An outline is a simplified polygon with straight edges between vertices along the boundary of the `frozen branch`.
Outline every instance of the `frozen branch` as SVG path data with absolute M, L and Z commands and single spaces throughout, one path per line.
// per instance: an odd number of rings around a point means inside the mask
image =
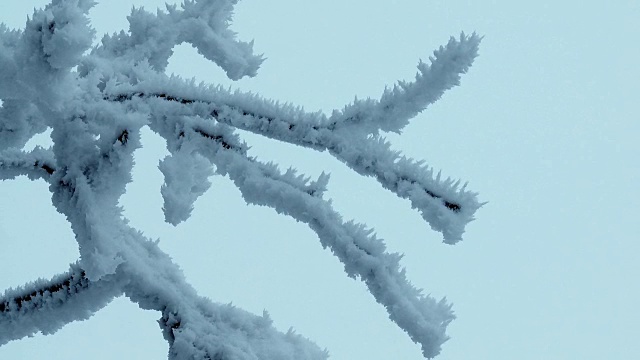
M 73 202 L 73 197 L 85 198 L 86 202 L 78 205 L 82 215 L 71 218 L 76 233 L 86 237 L 80 249 L 82 259 L 80 264 L 91 268 L 92 273 L 87 273 L 87 278 L 108 278 L 114 275 L 104 274 L 110 270 L 122 281 L 125 295 L 144 309 L 159 310 L 162 314 L 159 324 L 170 347 L 169 359 L 217 359 L 294 360 L 302 359 L 317 360 L 327 359 L 326 353 L 308 340 L 290 333 L 281 333 L 275 329 L 267 315 L 257 316 L 231 306 L 218 304 L 200 296 L 186 281 L 182 272 L 169 256 L 160 250 L 156 242 L 146 239 L 137 231 L 129 227 L 118 215 L 117 211 L 93 204 L 92 196 L 86 193 L 88 187 L 82 186 L 77 188 L 72 197 L 67 197 L 66 202 Z M 87 248 L 86 244 L 96 244 L 91 248 Z
M 0 107 L 0 150 L 11 148 L 22 148 L 27 142 L 31 138 L 35 135 L 45 131 L 47 127 L 39 113 L 36 106 L 32 103 L 21 99 L 4 98 Z M 2 88 L 2 83 L 0 80 L 0 88 Z
M 413 207 L 419 210 L 423 217 L 434 230 L 442 232 L 446 243 L 453 244 L 461 240 L 465 225 L 474 219 L 474 213 L 482 204 L 477 201 L 476 193 L 466 191 L 466 185 L 460 187 L 460 182 L 451 179 L 441 180 L 439 173 L 434 175 L 433 170 L 390 149 L 390 144 L 378 136 L 374 137 L 333 128 L 332 122 L 321 114 L 313 113 L 306 113 L 300 109 L 283 106 L 246 94 L 236 92 L 232 94 L 222 89 L 204 88 L 195 93 L 171 95 L 165 92 L 157 93 L 136 92 L 107 96 L 109 100 L 122 102 L 136 100 L 144 100 L 153 106 L 154 118 L 174 114 L 198 114 L 205 117 L 207 112 L 218 122 L 290 143 L 318 150 L 327 150 L 335 157 L 360 174 L 374 177 L 384 187 L 399 196 L 410 200 Z M 178 88 L 181 86 L 173 85 L 165 88 Z M 141 83 L 137 88 L 145 88 L 145 84 Z M 183 109 L 176 105 L 194 108 Z M 171 103 L 164 106 L 162 102 Z M 220 103 L 233 105 L 219 105 Z
M 251 204 L 271 207 L 279 213 L 288 215 L 299 221 L 306 223 L 318 234 L 323 247 L 328 247 L 342 262 L 348 275 L 363 280 L 378 302 L 385 306 L 391 319 L 410 335 L 414 341 L 421 344 L 425 356 L 432 357 L 440 352 L 440 345 L 448 339 L 445 333 L 446 326 L 454 317 L 450 306 L 444 300 L 438 301 L 430 297 L 426 297 L 407 280 L 404 272 L 399 265 L 400 255 L 385 253 L 385 244 L 362 225 L 351 222 L 343 222 L 342 218 L 321 195 L 328 178 L 323 174 L 315 183 L 298 177 L 290 171 L 282 175 L 273 164 L 265 164 L 248 157 L 241 147 L 230 145 L 230 135 L 223 126 L 211 126 L 206 136 L 202 130 L 193 130 L 207 123 L 204 119 L 177 117 L 151 128 L 166 137 L 169 129 L 181 129 L 175 143 L 189 143 L 200 148 L 200 153 L 210 159 L 219 174 L 229 176 L 240 190 L 245 200 Z M 173 147 L 170 139 L 168 147 Z
M 378 303 L 385 307 L 391 319 L 419 345 L 427 359 L 440 353 L 453 312 L 449 303 L 425 295 L 411 284 L 400 264 L 401 255 L 386 252 L 385 244 L 367 226 L 343 219 L 323 196 L 330 176 L 324 173 L 315 181 L 290 169 L 282 173 L 274 163 L 263 163 L 247 154 L 248 146 L 236 135 L 235 128 L 319 151 L 326 151 L 359 174 L 375 178 L 382 186 L 409 202 L 449 245 L 461 240 L 467 224 L 482 204 L 461 182 L 442 178 L 422 162 L 404 157 L 381 136 L 380 131 L 400 132 L 410 120 L 457 84 L 476 58 L 481 36 L 462 34 L 435 51 L 428 64 L 420 61 L 414 82 L 402 82 L 384 91 L 380 100 L 357 101 L 328 115 L 268 100 L 256 95 L 196 84 L 163 73 L 176 44 L 191 43 L 203 56 L 219 65 L 232 80 L 255 75 L 263 57 L 253 54 L 252 43 L 240 42 L 229 28 L 235 0 L 191 0 L 153 13 L 134 8 L 129 18 L 129 31 L 103 37 L 100 44 L 92 48 L 94 33 L 87 16 L 94 0 L 53 0 L 43 9 L 35 10 L 23 30 L 11 31 L 0 24 L 0 180 L 13 179 L 21 175 L 48 181 L 54 207 L 68 219 L 77 240 L 81 259 L 68 273 L 6 291 L 0 301 L 0 344 L 39 332 L 50 334 L 71 321 L 85 319 L 123 293 L 142 308 L 160 312 L 159 326 L 170 346 L 169 359 L 250 360 L 325 360 L 328 353 L 301 336 L 277 331 L 266 313 L 260 316 L 201 297 L 186 281 L 178 266 L 156 244 L 128 225 L 118 201 L 131 179 L 134 151 L 140 147 L 140 130 L 147 126 L 165 139 L 170 155 L 159 163 L 166 181 L 160 190 L 163 197 L 165 220 L 174 225 L 189 219 L 195 200 L 210 188 L 209 175 L 228 175 L 248 203 L 266 206 L 307 224 L 342 263 L 348 276 L 362 280 Z M 52 148 L 19 151 L 33 136 L 51 127 Z
M 329 202 L 266 174 L 254 162 L 228 150 L 218 151 L 214 160 L 219 172 L 227 173 L 242 193 L 245 200 L 251 204 L 271 207 L 279 213 L 288 215 L 299 221 L 306 223 L 317 233 L 323 246 L 328 248 L 344 263 L 345 271 L 350 277 L 359 278 L 364 282 L 378 302 L 385 306 L 391 319 L 407 332 L 414 341 L 421 344 L 425 356 L 432 357 L 440 353 L 440 345 L 448 339 L 445 333 L 446 326 L 454 317 L 449 304 L 426 297 L 407 280 L 404 272 L 399 265 L 400 255 L 386 253 L 384 243 L 372 235 L 372 230 L 366 229 L 364 225 L 343 221 L 341 216 L 333 210 Z
M 386 88 L 379 102 L 371 99 L 357 100 L 340 111 L 334 111 L 331 118 L 336 124 L 336 128 L 348 127 L 348 132 L 356 131 L 377 134 L 379 130 L 399 133 L 408 124 L 411 119 L 441 98 L 446 91 L 460 84 L 461 74 L 465 74 L 471 66 L 478 53 L 478 47 L 482 38 L 474 33 L 468 36 L 462 33 L 458 39 L 451 37 L 447 44 L 434 51 L 433 56 L 429 57 L 430 64 L 420 61 L 418 65 L 418 71 L 413 82 L 401 81 L 390 90 Z
M 25 175 L 33 180 L 41 178 L 47 178 L 55 172 L 56 164 L 52 151 L 37 147 L 33 151 L 27 152 L 14 149 L 9 149 L 0 151 L 0 180 L 13 179 L 21 175 Z
M 105 278 L 93 282 L 86 278 L 85 272 L 75 263 L 68 272 L 57 276 L 50 280 L 38 280 L 19 288 L 6 290 L 0 300 L 0 345 L 40 332 L 46 335 L 52 334 L 68 323 L 75 321 L 85 320 L 111 302 L 112 299 L 122 294 L 121 284 L 112 278 Z
M 166 5 L 166 11 L 157 10 L 156 15 L 141 8 L 133 8 L 132 13 L 128 18 L 130 23 L 129 33 L 121 32 L 112 36 L 105 35 L 102 40 L 102 46 L 95 49 L 93 53 L 98 58 L 106 58 L 117 57 L 131 63 L 146 61 L 157 71 L 164 71 L 173 52 L 173 47 L 184 42 L 190 43 L 198 52 L 224 69 L 230 79 L 237 80 L 244 76 L 255 76 L 263 58 L 253 54 L 253 43 L 242 42 L 235 39 L 235 33 L 228 28 L 236 1 L 232 0 L 204 1 L 200 0 L 186 0 L 179 10 L 176 5 Z

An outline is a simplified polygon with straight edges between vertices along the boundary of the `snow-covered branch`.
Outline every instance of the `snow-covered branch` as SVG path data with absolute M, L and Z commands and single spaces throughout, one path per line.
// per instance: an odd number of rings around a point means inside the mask
M 49 150 L 37 147 L 32 151 L 26 152 L 12 148 L 0 152 L 0 180 L 14 179 L 16 177 L 22 175 L 26 175 L 32 180 L 40 178 L 47 178 L 54 173 L 56 167 L 53 153 Z
M 279 213 L 291 216 L 298 221 L 306 223 L 317 233 L 323 247 L 328 247 L 340 260 L 344 265 L 346 273 L 351 277 L 357 277 L 364 281 L 372 295 L 387 309 L 390 318 L 409 334 L 414 341 L 421 344 L 425 357 L 433 357 L 439 353 L 441 344 L 447 340 L 445 333 L 446 326 L 454 317 L 449 305 L 443 300 L 439 301 L 426 297 L 407 280 L 404 271 L 399 266 L 400 254 L 385 252 L 385 244 L 373 235 L 373 231 L 360 224 L 345 222 L 326 200 L 308 193 L 264 172 L 250 160 L 230 151 L 222 151 L 216 153 L 214 160 L 219 172 L 227 173 L 242 193 L 245 200 L 252 204 L 272 207 Z
M 23 99 L 12 99 L 3 98 L 0 108 L 0 150 L 11 148 L 22 148 L 30 138 L 39 133 L 44 132 L 47 128 L 35 105 L 32 103 Z M 2 86 L 2 81 L 0 81 L 0 89 Z
M 418 71 L 413 82 L 400 81 L 390 89 L 385 89 L 380 100 L 376 101 L 371 99 L 357 100 L 340 111 L 334 111 L 332 118 L 337 128 L 346 126 L 350 132 L 357 131 L 363 131 L 368 133 L 377 134 L 379 130 L 400 133 L 413 117 L 441 98 L 446 91 L 460 84 L 460 76 L 468 71 L 478 53 L 478 47 L 482 38 L 474 33 L 466 35 L 462 32 L 459 38 L 451 37 L 447 44 L 434 51 L 433 56 L 429 57 L 430 63 L 419 62 Z
M 369 230 L 363 225 L 345 221 L 322 196 L 329 177 L 324 174 L 317 180 L 311 182 L 290 170 L 283 174 L 272 164 L 265 164 L 247 156 L 245 149 L 237 141 L 225 125 L 212 125 L 204 118 L 194 116 L 189 118 L 183 115 L 171 117 L 164 116 L 165 122 L 152 125 L 152 129 L 168 139 L 170 150 L 188 144 L 216 165 L 216 173 L 229 176 L 240 190 L 245 200 L 251 204 L 271 207 L 279 213 L 288 215 L 299 221 L 306 223 L 318 234 L 323 247 L 328 247 L 342 261 L 348 276 L 361 278 L 379 303 L 385 306 L 391 319 L 410 335 L 413 340 L 421 344 L 426 357 L 432 357 L 439 353 L 441 344 L 447 340 L 445 333 L 446 326 L 454 317 L 450 306 L 443 300 L 439 301 L 424 295 L 409 282 L 399 264 L 400 255 L 386 253 L 383 241 L 372 236 L 373 230 Z M 188 168 L 182 168 L 180 172 L 184 176 L 189 174 Z M 171 134 L 178 136 L 171 141 Z M 151 106 L 156 110 L 160 106 Z
M 118 57 L 128 63 L 147 62 L 157 71 L 163 71 L 168 64 L 168 59 L 173 53 L 173 47 L 184 42 L 190 43 L 206 58 L 214 62 L 223 68 L 230 79 L 237 80 L 244 76 L 255 76 L 263 58 L 253 54 L 253 43 L 248 43 L 237 40 L 234 32 L 228 29 L 236 0 L 199 1 L 195 0 L 186 0 L 180 9 L 175 5 L 166 5 L 166 11 L 159 10 L 154 14 L 146 11 L 142 8 L 134 8 L 129 18 L 130 26 L 128 33 L 121 32 L 112 36 L 106 35 L 102 38 L 102 46 L 93 50 L 94 59 Z
M 85 320 L 111 302 L 112 299 L 122 294 L 122 285 L 112 277 L 106 277 L 97 281 L 91 281 L 85 277 L 85 273 L 77 264 L 73 264 L 68 272 L 56 276 L 50 280 L 38 280 L 19 288 L 6 290 L 0 300 L 0 345 L 40 332 L 44 334 L 52 334 L 68 323 L 75 321 Z
M 231 93 L 221 88 L 203 87 L 182 92 L 178 90 L 166 92 L 159 90 L 162 86 L 154 83 L 150 86 L 143 82 L 132 88 L 126 85 L 128 91 L 106 96 L 108 100 L 125 102 L 142 99 L 153 109 L 152 119 L 172 114 L 197 114 L 204 117 L 208 114 L 219 122 L 282 141 L 318 150 L 327 150 L 335 157 L 362 175 L 371 176 L 380 182 L 382 186 L 403 198 L 407 198 L 434 230 L 442 232 L 446 243 L 452 244 L 461 240 L 465 225 L 474 219 L 473 215 L 480 206 L 475 193 L 466 191 L 466 185 L 460 186 L 460 182 L 451 179 L 441 180 L 439 174 L 434 174 L 433 169 L 390 149 L 390 144 L 378 135 L 372 137 L 366 133 L 360 133 L 355 125 L 340 128 L 329 118 L 319 113 L 306 113 L 302 109 L 285 106 L 248 94 L 237 92 Z M 165 90 L 185 88 L 185 84 L 176 79 L 170 79 L 171 86 L 164 86 Z M 180 109 L 177 104 L 195 109 Z M 460 40 L 465 45 L 471 39 Z M 448 47 L 456 49 L 450 42 Z
M 170 346 L 169 359 L 271 360 L 325 359 L 328 353 L 301 336 L 277 331 L 266 313 L 259 316 L 203 298 L 186 281 L 178 266 L 153 242 L 128 225 L 118 201 L 131 177 L 134 151 L 140 147 L 140 130 L 147 126 L 166 140 L 170 155 L 159 163 L 166 182 L 161 189 L 165 221 L 174 225 L 189 219 L 195 200 L 211 187 L 208 177 L 213 174 L 230 177 L 248 203 L 268 207 L 308 225 L 342 263 L 348 276 L 362 280 L 378 303 L 385 307 L 391 319 L 419 345 L 427 359 L 438 355 L 447 338 L 446 327 L 455 317 L 448 302 L 426 296 L 408 280 L 399 254 L 387 252 L 384 242 L 367 226 L 343 219 L 323 196 L 330 176 L 324 173 L 315 181 L 290 169 L 283 172 L 274 163 L 263 163 L 247 154 L 248 147 L 234 131 L 240 129 L 281 141 L 329 153 L 359 174 L 375 178 L 385 188 L 410 201 L 434 230 L 441 232 L 445 243 L 453 244 L 461 240 L 467 224 L 481 205 L 476 195 L 458 181 L 443 179 L 433 169 L 392 149 L 380 132 L 401 132 L 410 119 L 439 99 L 446 91 L 458 85 L 476 57 L 481 36 L 461 34 L 434 52 L 428 63 L 419 62 L 415 82 L 401 82 L 384 92 L 379 100 L 359 100 L 327 115 L 280 103 L 253 94 L 197 84 L 163 73 L 176 44 L 191 43 L 203 56 L 221 66 L 232 80 L 255 75 L 264 58 L 253 54 L 252 43 L 239 41 L 229 26 L 236 0 L 191 0 L 153 13 L 133 8 L 128 31 L 104 36 L 100 44 L 92 47 L 94 33 L 87 16 L 93 0 L 53 0 L 46 8 L 35 11 L 23 30 L 14 31 L 0 26 L 0 180 L 13 179 L 21 175 L 48 181 L 54 207 L 69 220 L 79 246 L 80 260 L 70 271 L 49 281 L 40 280 L 15 290 L 8 290 L 0 300 L 0 344 L 39 332 L 51 333 L 70 321 L 85 319 L 122 293 L 142 308 L 160 311 L 159 325 Z M 50 127 L 53 147 L 23 151 L 26 141 Z

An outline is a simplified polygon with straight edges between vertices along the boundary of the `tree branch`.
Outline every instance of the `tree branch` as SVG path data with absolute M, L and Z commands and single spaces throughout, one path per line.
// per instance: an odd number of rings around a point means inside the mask
M 9 149 L 0 151 L 0 180 L 13 179 L 21 175 L 26 175 L 32 180 L 39 179 L 43 179 L 47 180 L 56 170 L 56 163 L 52 151 L 39 147 L 29 152 L 22 151 L 15 149 Z
M 353 278 L 359 277 L 365 283 L 376 300 L 386 308 L 390 318 L 416 342 L 421 344 L 425 356 L 432 357 L 440 353 L 440 345 L 448 339 L 445 333 L 446 327 L 454 317 L 450 306 L 444 299 L 439 301 L 424 295 L 409 282 L 399 263 L 401 255 L 385 252 L 384 242 L 372 235 L 373 230 L 366 229 L 364 225 L 343 221 L 341 217 L 321 195 L 328 179 L 324 174 L 315 182 L 308 184 L 308 179 L 302 179 L 289 172 L 283 174 L 273 164 L 264 164 L 248 156 L 243 150 L 229 145 L 234 140 L 226 140 L 225 126 L 211 126 L 206 136 L 198 128 L 205 119 L 174 116 L 153 124 L 153 130 L 165 136 L 172 129 L 180 129 L 179 138 L 169 141 L 169 147 L 177 147 L 176 143 L 187 140 L 215 165 L 217 174 L 229 175 L 248 203 L 271 207 L 279 213 L 288 215 L 297 220 L 308 224 L 318 235 L 323 247 L 329 247 L 344 265 L 346 273 Z
M 344 128 L 337 130 L 336 123 L 319 114 L 306 113 L 301 110 L 278 106 L 256 97 L 239 93 L 229 94 L 220 89 L 209 88 L 191 96 L 170 95 L 170 91 L 155 93 L 134 92 L 104 97 L 108 100 L 122 102 L 141 100 L 152 108 L 152 121 L 160 121 L 167 116 L 209 115 L 219 122 L 225 124 L 282 141 L 318 150 L 327 150 L 335 157 L 360 174 L 373 177 L 385 188 L 393 192 L 399 197 L 408 199 L 433 229 L 442 233 L 445 243 L 453 244 L 461 240 L 465 225 L 474 219 L 474 212 L 483 205 L 478 202 L 476 193 L 466 191 L 466 185 L 460 187 L 460 183 L 449 179 L 440 181 L 440 174 L 434 175 L 433 170 L 419 162 L 409 159 L 390 149 L 390 144 L 380 137 L 370 137 L 365 133 L 345 132 Z M 214 100 L 204 100 L 207 98 L 224 98 L 224 103 L 233 105 L 222 105 Z M 239 104 L 246 104 L 248 109 L 242 108 Z
M 86 278 L 85 273 L 77 264 L 72 264 L 70 270 L 66 273 L 58 275 L 50 280 L 40 280 L 27 284 L 20 288 L 6 290 L 0 300 L 0 345 L 40 332 L 46 335 L 54 333 L 65 325 L 74 321 L 85 320 L 112 301 L 112 299 L 122 294 L 121 284 L 114 277 L 108 277 L 93 282 Z

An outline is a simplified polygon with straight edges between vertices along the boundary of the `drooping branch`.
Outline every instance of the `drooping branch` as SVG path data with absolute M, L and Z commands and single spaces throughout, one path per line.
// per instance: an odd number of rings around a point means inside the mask
M 221 150 L 214 161 L 220 172 L 227 172 L 241 192 L 248 203 L 272 207 L 279 213 L 288 215 L 299 221 L 306 223 L 317 233 L 324 248 L 328 246 L 344 265 L 346 273 L 352 277 L 359 277 L 367 286 L 378 302 L 385 306 L 391 319 L 410 335 L 413 340 L 421 345 L 425 356 L 432 357 L 440 352 L 440 345 L 448 339 L 445 333 L 446 326 L 454 318 L 449 305 L 445 302 L 422 296 L 421 291 L 413 287 L 406 278 L 398 262 L 402 256 L 386 253 L 384 243 L 371 234 L 373 230 L 367 230 L 363 225 L 343 222 L 342 218 L 327 201 L 309 194 L 258 171 L 249 160 L 238 159 L 238 155 Z

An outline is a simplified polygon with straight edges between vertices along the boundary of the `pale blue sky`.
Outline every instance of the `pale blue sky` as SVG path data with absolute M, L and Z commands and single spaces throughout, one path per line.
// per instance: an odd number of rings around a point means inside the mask
M 440 360 L 477 360 L 634 359 L 640 355 L 638 298 L 640 189 L 638 96 L 640 49 L 640 1 L 542 1 L 523 3 L 508 1 L 343 1 L 243 0 L 238 6 L 233 27 L 243 40 L 255 39 L 256 50 L 268 57 L 256 78 L 242 80 L 232 86 L 317 110 L 332 111 L 357 97 L 378 97 L 386 84 L 413 77 L 418 58 L 427 59 L 431 51 L 461 31 L 476 31 L 485 36 L 476 63 L 459 86 L 412 122 L 401 136 L 390 136 L 395 147 L 451 176 L 467 180 L 487 205 L 479 210 L 462 243 L 447 247 L 410 206 L 368 179 L 359 177 L 330 156 L 245 135 L 255 154 L 316 177 L 323 169 L 333 173 L 328 193 L 344 216 L 372 225 L 392 250 L 406 253 L 403 262 L 413 283 L 437 297 L 447 296 L 459 317 L 448 327 L 452 339 L 444 345 Z M 162 179 L 156 163 L 165 154 L 158 137 L 147 133 L 144 149 L 136 154 L 138 164 L 123 203 L 132 224 L 154 238 L 171 254 L 200 293 L 220 302 L 231 302 L 256 314 L 267 308 L 279 329 L 291 327 L 329 350 L 334 360 L 422 359 L 420 351 L 390 320 L 361 283 L 346 277 L 339 262 L 321 247 L 313 231 L 266 208 L 247 207 L 228 179 L 214 178 L 214 187 L 196 203 L 192 219 L 174 229 L 162 222 L 160 187 Z M 64 271 L 79 255 L 68 224 L 53 208 L 45 184 L 23 180 L 0 183 L 0 290 Z M 84 322 L 71 324 L 52 336 L 38 336 L 0 346 L 0 359 L 166 359 L 167 347 L 156 322 L 159 314 L 141 310 L 123 297 Z M 178 48 L 168 70 L 211 83 L 230 84 L 219 69 L 203 60 L 195 51 L 185 46 Z M 132 4 L 154 8 L 165 2 L 113 0 L 97 5 L 91 13 L 98 34 L 127 27 L 126 17 Z M 43 6 L 47 0 L 3 1 L 0 21 L 19 28 L 34 6 Z

